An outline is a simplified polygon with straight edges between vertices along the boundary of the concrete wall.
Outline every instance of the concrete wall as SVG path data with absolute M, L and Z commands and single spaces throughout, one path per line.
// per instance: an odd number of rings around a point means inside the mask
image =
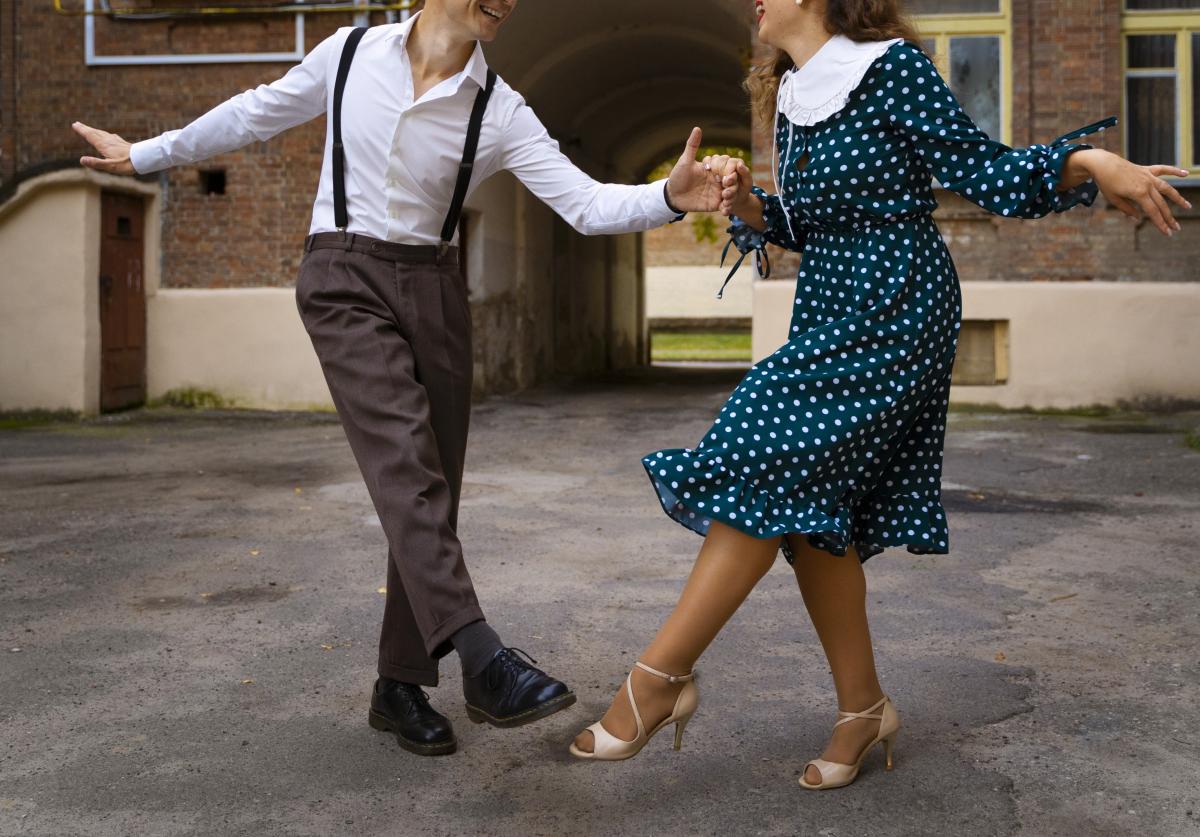
M 710 266 L 647 266 L 646 271 L 646 314 L 651 320 L 670 319 L 720 320 L 725 319 L 748 319 L 752 316 L 753 295 L 756 273 L 746 262 L 725 290 L 724 299 L 716 300 L 716 294 L 728 272 L 728 268 L 719 268 L 715 262 Z
M 332 402 L 315 354 L 297 312 L 293 289 L 260 288 L 216 290 L 164 289 L 148 299 L 147 324 L 148 337 L 147 358 L 148 394 L 152 400 L 173 389 L 192 388 L 214 391 L 239 406 L 281 409 L 332 408 Z
M 0 294 L 5 302 L 0 308 L 0 410 L 39 409 L 64 409 L 90 413 L 98 411 L 100 392 L 99 264 L 101 224 L 100 192 L 106 190 L 130 192 L 145 197 L 145 228 L 144 284 L 150 294 L 159 285 L 158 187 L 79 169 L 54 172 L 24 181 L 14 196 L 0 208 Z
M 1200 400 L 1200 328 L 1200 285 L 1187 283 L 1071 283 L 963 282 L 964 320 L 1009 320 L 1009 380 L 1004 386 L 954 387 L 951 398 L 955 403 L 994 404 L 1007 408 L 1063 408 L 1146 400 Z M 753 350 L 756 361 L 771 353 L 786 340 L 794 295 L 793 282 L 771 281 L 755 285 Z

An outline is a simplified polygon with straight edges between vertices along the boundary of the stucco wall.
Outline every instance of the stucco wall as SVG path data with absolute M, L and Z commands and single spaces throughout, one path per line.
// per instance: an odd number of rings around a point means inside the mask
M 190 387 L 214 391 L 241 406 L 269 408 L 330 408 L 332 403 L 315 355 L 299 317 L 293 289 L 260 288 L 215 290 L 163 289 L 148 301 L 148 391 L 150 398 L 160 397 L 169 390 Z
M 725 290 L 723 300 L 716 299 L 716 294 L 729 270 L 714 266 L 647 266 L 646 271 L 646 312 L 649 319 L 694 319 L 709 320 L 732 319 L 748 319 L 752 316 L 755 272 L 748 264 L 744 264 Z
M 63 241 L 79 241 L 88 236 L 89 189 L 83 184 L 62 186 L 45 191 L 40 198 L 0 222 L 0 252 L 5 260 L 0 275 L 0 291 L 6 303 L 0 307 L 0 409 L 28 409 L 32 408 L 88 410 L 90 389 L 98 386 L 98 353 L 96 376 L 88 376 L 89 341 L 94 331 L 98 335 L 99 321 L 95 283 L 85 281 L 89 265 L 81 246 L 62 246 Z
M 1061 408 L 1145 400 L 1200 400 L 1200 285 L 1188 283 L 1101 283 L 965 282 L 962 286 L 965 319 L 1010 321 L 1010 377 L 1004 386 L 954 387 L 951 400 L 959 403 L 996 404 L 1005 407 Z M 755 284 L 753 350 L 756 361 L 770 354 L 786 340 L 795 288 L 792 282 L 772 281 Z
M 67 169 L 42 175 L 22 183 L 16 194 L 0 208 L 0 292 L 5 303 L 0 306 L 0 410 L 64 409 L 90 413 L 98 411 L 100 392 L 99 260 L 102 189 L 134 193 L 145 198 L 144 285 L 150 295 L 159 285 L 158 190 L 154 185 L 88 171 Z

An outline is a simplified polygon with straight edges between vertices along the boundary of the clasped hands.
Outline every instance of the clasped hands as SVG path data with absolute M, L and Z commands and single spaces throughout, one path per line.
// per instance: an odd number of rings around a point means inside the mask
M 757 201 L 751 196 L 752 176 L 743 159 L 726 155 L 711 155 L 697 160 L 702 141 L 701 128 L 694 128 L 681 157 L 670 174 L 667 187 L 672 206 L 682 211 L 720 212 L 727 217 L 752 210 Z

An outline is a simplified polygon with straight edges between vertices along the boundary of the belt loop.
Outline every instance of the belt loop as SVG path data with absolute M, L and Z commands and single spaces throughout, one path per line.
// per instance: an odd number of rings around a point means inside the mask
M 343 228 L 340 232 L 342 239 L 342 247 L 345 251 L 349 251 L 352 249 L 355 237 L 355 234 L 347 233 Z
M 303 249 L 304 253 L 309 253 L 313 250 L 314 238 L 313 234 L 305 237 Z

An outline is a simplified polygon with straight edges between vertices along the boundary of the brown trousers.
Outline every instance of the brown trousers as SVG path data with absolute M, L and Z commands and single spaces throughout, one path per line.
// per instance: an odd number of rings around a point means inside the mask
M 469 420 L 473 366 L 469 302 L 454 247 L 439 258 L 438 248 L 395 244 L 355 234 L 324 233 L 308 237 L 295 291 L 301 317 L 315 349 L 348 440 L 389 543 L 386 604 L 380 641 L 378 669 L 380 676 L 428 686 L 438 685 L 438 659 L 452 650 L 448 639 L 463 626 L 484 618 L 465 565 L 456 527 Z

